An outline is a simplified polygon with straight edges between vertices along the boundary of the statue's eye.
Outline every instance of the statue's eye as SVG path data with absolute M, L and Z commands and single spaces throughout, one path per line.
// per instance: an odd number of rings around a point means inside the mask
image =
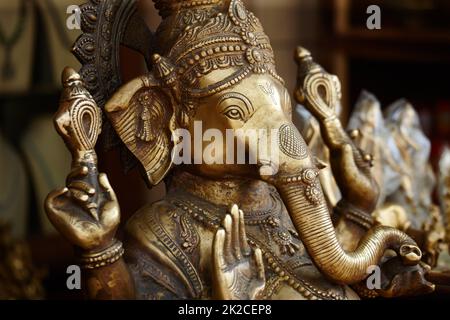
M 222 113 L 227 117 L 230 119 L 234 120 L 238 120 L 243 121 L 244 119 L 244 114 L 241 108 L 237 106 L 233 105 L 225 108 Z
M 247 97 L 240 93 L 236 92 L 228 92 L 222 96 L 218 103 L 218 107 L 221 113 L 229 119 L 234 120 L 245 122 L 248 121 L 255 111 L 255 109 L 250 101 Z

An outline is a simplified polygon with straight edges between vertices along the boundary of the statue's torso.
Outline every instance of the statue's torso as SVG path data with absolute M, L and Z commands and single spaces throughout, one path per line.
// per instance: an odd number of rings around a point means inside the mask
M 143 208 L 129 221 L 127 229 L 131 240 L 128 251 L 128 262 L 131 270 L 135 277 L 138 296 L 143 299 L 150 298 L 211 298 L 212 241 L 229 207 L 215 204 L 185 191 L 176 189 L 168 193 L 164 200 Z M 263 299 L 343 299 L 350 296 L 356 298 L 350 288 L 334 285 L 327 281 L 312 262 L 297 234 L 285 207 L 276 190 L 268 185 L 270 198 L 265 210 L 244 211 L 247 236 L 252 247 L 259 247 L 263 253 L 266 275 L 266 286 Z M 147 276 L 153 281 L 157 281 L 161 287 L 161 291 L 141 283 Z M 163 293 L 168 289 L 172 293 L 167 296 Z

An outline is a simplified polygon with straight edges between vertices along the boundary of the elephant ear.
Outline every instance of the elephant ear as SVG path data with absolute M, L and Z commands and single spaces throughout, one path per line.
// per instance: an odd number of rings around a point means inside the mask
M 173 163 L 171 153 L 173 149 L 173 144 L 171 135 L 175 127 L 173 124 L 175 120 L 173 104 L 174 102 L 170 94 L 160 85 L 160 81 L 156 80 L 152 74 L 134 79 L 120 88 L 105 105 L 106 114 L 119 137 L 126 146 L 134 155 L 142 165 L 145 171 L 147 180 L 151 185 L 155 185 L 161 182 L 171 168 Z

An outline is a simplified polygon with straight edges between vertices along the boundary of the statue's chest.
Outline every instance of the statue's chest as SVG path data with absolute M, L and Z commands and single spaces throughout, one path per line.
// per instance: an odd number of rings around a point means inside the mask
M 272 194 L 272 205 L 266 210 L 261 211 L 245 212 L 245 220 L 247 237 L 250 244 L 253 248 L 259 247 L 263 253 L 267 283 L 265 293 L 265 298 L 270 299 L 274 296 L 284 287 L 288 286 L 294 294 L 298 294 L 307 299 L 327 299 L 339 298 L 341 290 L 324 279 L 312 262 L 305 249 L 292 223 L 283 203 L 277 194 Z M 180 247 L 189 254 L 200 271 L 206 278 L 210 278 L 211 270 L 212 242 L 215 234 L 222 224 L 222 220 L 228 208 L 222 208 L 194 198 L 186 197 L 178 197 L 169 201 L 177 208 L 176 215 Z
M 294 256 L 296 261 L 303 256 L 307 257 L 304 247 L 291 221 L 282 201 L 277 194 L 271 194 L 271 204 L 267 209 L 258 211 L 244 212 L 247 237 L 250 243 L 276 256 L 284 262 L 288 262 Z M 193 248 L 197 245 L 197 238 L 200 239 L 202 234 L 210 232 L 215 233 L 221 227 L 223 219 L 227 212 L 227 208 L 213 205 L 195 198 L 185 197 L 179 197 L 176 199 L 172 199 L 171 202 L 174 206 L 180 209 L 175 214 L 178 219 L 179 233 L 183 241 L 182 246 L 187 249 Z M 199 233 L 199 237 L 194 236 L 194 233 Z M 308 257 L 306 261 L 310 261 Z

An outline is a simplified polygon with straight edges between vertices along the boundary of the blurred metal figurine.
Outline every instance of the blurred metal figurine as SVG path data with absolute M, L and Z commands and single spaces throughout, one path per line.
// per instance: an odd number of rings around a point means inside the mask
M 44 299 L 45 293 L 42 282 L 45 272 L 35 267 L 32 261 L 29 248 L 25 242 L 18 241 L 13 238 L 10 227 L 8 224 L 0 220 L 0 300 L 11 300 L 15 299 L 24 300 L 22 299 L 33 300 Z
M 384 203 L 387 196 L 393 193 L 400 186 L 403 170 L 401 166 L 402 160 L 400 153 L 389 131 L 386 127 L 382 112 L 380 103 L 375 96 L 364 90 L 360 96 L 351 115 L 347 128 L 356 144 L 360 148 L 373 156 L 373 162 L 372 173 L 380 188 L 380 195 L 378 199 L 377 207 Z
M 429 140 L 422 131 L 420 124 L 419 117 L 412 105 L 405 100 L 399 100 L 387 108 L 385 116 L 386 116 L 387 126 L 395 140 L 403 159 L 402 163 L 405 173 L 402 177 L 402 182 L 399 189 L 390 196 L 387 200 L 401 206 L 406 210 L 411 229 L 422 230 L 425 234 L 423 241 L 423 246 L 427 252 L 427 262 L 432 265 L 436 265 L 437 258 L 440 250 L 439 245 L 445 235 L 439 208 L 433 203 L 432 196 L 434 190 L 436 179 L 429 160 L 431 148 L 431 144 Z
M 67 179 L 67 186 L 50 194 L 45 202 L 48 216 L 58 230 L 76 246 L 80 263 L 83 267 L 86 294 L 93 299 L 135 298 L 140 299 L 357 299 L 361 296 L 396 296 L 428 293 L 435 287 L 425 279 L 426 269 L 421 265 L 422 251 L 410 237 L 397 229 L 372 225 L 371 212 L 375 209 L 379 190 L 370 173 L 371 158 L 361 152 L 343 129 L 336 115 L 340 100 L 340 81 L 322 69 L 305 49 L 299 48 L 296 53 L 299 70 L 296 97 L 318 120 L 323 138 L 330 151 L 330 165 L 343 197 L 333 209 L 338 212 L 343 225 L 356 231 L 361 240 L 348 252 L 339 243 L 319 178 L 319 168 L 304 140 L 291 120 L 291 101 L 283 81 L 276 72 L 272 47 L 257 17 L 247 9 L 241 0 L 153 0 L 163 20 L 156 33 L 151 35 L 138 17 L 134 1 L 92 1 L 81 8 L 84 33 L 73 48 L 83 65 L 79 74 L 68 68 L 63 73 L 64 92 L 54 123 L 73 155 L 72 170 Z M 168 190 L 164 199 L 141 208 L 126 224 L 123 244 L 115 237 L 120 218 L 119 203 L 105 174 L 99 174 L 94 146 L 100 133 L 101 113 L 106 116 L 102 142 L 119 138 L 115 145 L 123 146 L 131 159 L 136 159 L 146 181 L 151 187 L 165 180 Z M 257 146 L 245 145 L 245 159 L 256 159 L 256 164 L 227 164 L 198 161 L 198 155 L 175 152 L 186 139 L 181 139 L 179 129 L 186 129 L 193 138 L 198 121 L 205 129 L 214 129 L 225 137 L 227 130 L 265 130 L 269 142 L 273 131 L 277 134 L 270 154 L 261 156 Z M 120 79 L 118 51 L 121 43 L 142 52 L 147 60 L 149 72 L 125 84 Z M 383 274 L 383 286 L 368 293 L 363 290 L 368 268 L 379 264 Z M 215 150 L 215 154 L 228 155 L 234 147 L 227 144 Z M 188 159 L 183 165 L 175 165 L 177 155 Z M 392 250 L 396 256 L 386 260 L 385 253 Z
M 446 243 L 450 248 L 450 147 L 446 146 L 443 151 L 439 163 L 439 177 L 438 188 L 439 200 L 445 226 L 446 226 Z
M 412 105 L 405 100 L 399 100 L 387 108 L 386 112 L 387 126 L 391 132 L 401 153 L 403 161 L 403 167 L 406 173 L 403 177 L 400 189 L 390 197 L 394 202 L 398 203 L 407 208 L 411 215 L 411 223 L 414 228 L 420 229 L 429 217 L 429 210 L 432 203 L 431 198 L 431 194 L 434 187 L 434 179 L 433 175 L 430 171 L 429 157 L 431 149 L 431 143 L 422 131 L 420 124 L 418 115 Z
M 380 195 L 376 209 L 372 215 L 376 223 L 397 228 L 406 232 L 415 238 L 419 243 L 425 255 L 424 260 L 432 266 L 436 266 L 440 250 L 440 245 L 444 236 L 444 231 L 440 211 L 438 207 L 432 203 L 432 195 L 435 181 L 434 174 L 429 163 L 430 143 L 421 130 L 418 117 L 412 106 L 404 100 L 399 100 L 387 109 L 387 120 L 384 119 L 379 101 L 371 93 L 363 92 L 351 116 L 348 127 L 351 135 L 358 147 L 373 155 L 373 166 L 372 173 L 380 188 Z

